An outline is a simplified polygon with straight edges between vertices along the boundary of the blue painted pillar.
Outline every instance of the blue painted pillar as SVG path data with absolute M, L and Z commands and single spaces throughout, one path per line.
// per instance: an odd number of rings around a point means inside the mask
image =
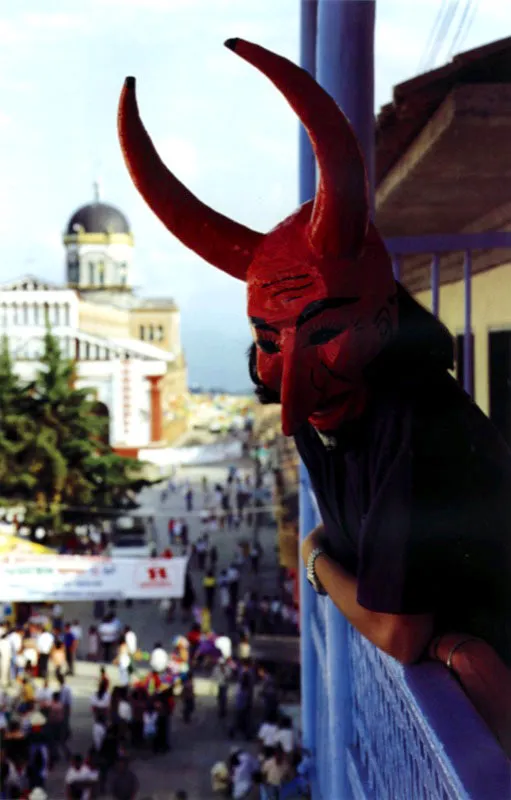
M 465 321 L 463 362 L 464 364 L 464 388 L 467 393 L 472 395 L 473 391 L 473 361 L 472 328 L 471 322 L 472 314 L 472 299 L 471 284 L 472 260 L 470 251 L 466 251 L 464 258 L 464 299 Z
M 354 128 L 365 155 L 371 195 L 374 196 L 374 44 L 375 0 L 319 0 L 318 7 L 317 80 L 334 98 L 347 116 Z
M 432 302 L 432 312 L 436 318 L 439 314 L 440 284 L 440 259 L 438 253 L 433 255 L 431 267 L 431 280 Z
M 375 0 L 318 0 L 316 79 L 334 98 L 352 123 L 365 155 L 370 189 L 371 204 L 374 209 L 374 40 Z M 347 772 L 347 751 L 353 743 L 351 686 L 349 657 L 348 622 L 329 601 L 326 614 L 327 643 L 326 662 L 329 702 L 328 715 L 328 758 L 323 754 L 323 763 L 328 762 L 326 798 L 347 798 L 350 794 Z
M 301 0 L 300 7 L 301 20 L 300 35 L 300 65 L 314 77 L 316 73 L 316 45 L 317 23 L 317 0 Z M 314 197 L 316 182 L 316 166 L 315 159 L 310 141 L 304 128 L 300 123 L 299 134 L 299 203 L 303 204 Z
M 315 594 L 307 579 L 299 557 L 301 629 L 301 686 L 302 708 L 302 736 L 303 746 L 311 752 L 316 762 L 316 689 L 318 677 L 318 662 L 315 648 L 312 640 L 311 623 L 316 605 Z M 300 65 L 314 77 L 316 69 L 317 0 L 301 0 L 300 9 L 301 17 L 300 40 Z M 310 142 L 304 128 L 300 124 L 299 135 L 299 199 L 300 205 L 314 197 L 316 184 L 316 162 Z M 300 463 L 300 540 L 304 538 L 317 524 L 310 494 L 310 482 L 305 466 Z
M 301 655 L 302 723 L 302 735 L 303 747 L 311 751 L 316 762 L 316 700 L 318 673 L 318 661 L 312 637 L 311 626 L 313 616 L 316 612 L 316 596 L 314 591 L 307 580 L 305 569 L 300 567 L 300 590 L 301 634 L 300 641 Z M 299 497 L 300 531 L 300 539 L 304 538 L 317 524 L 315 512 L 311 499 L 310 479 L 304 464 L 300 462 L 300 493 Z

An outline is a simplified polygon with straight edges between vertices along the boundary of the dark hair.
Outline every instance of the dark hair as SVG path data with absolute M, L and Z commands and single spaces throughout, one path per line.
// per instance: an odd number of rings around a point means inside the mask
M 267 387 L 261 380 L 257 372 L 257 348 L 255 343 L 252 343 L 247 352 L 248 358 L 249 375 L 254 385 L 255 394 L 261 404 L 280 404 L 281 401 L 279 393 Z

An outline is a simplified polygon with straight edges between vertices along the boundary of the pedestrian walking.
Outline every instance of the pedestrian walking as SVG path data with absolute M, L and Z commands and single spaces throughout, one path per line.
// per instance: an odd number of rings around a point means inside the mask
M 71 629 L 70 623 L 66 623 L 64 630 L 63 640 L 65 649 L 67 672 L 68 675 L 74 675 L 74 664 L 76 641 Z
M 183 709 L 183 720 L 185 723 L 189 723 L 195 709 L 195 696 L 192 676 L 187 675 L 183 681 L 182 695 Z
M 66 682 L 65 678 L 63 675 L 58 678 L 60 699 L 64 710 L 63 733 L 63 740 L 66 744 L 70 740 L 72 735 L 71 728 L 71 716 L 73 701 L 73 697 L 72 690 Z
M 235 707 L 235 716 L 232 727 L 229 732 L 229 737 L 233 739 L 237 732 L 240 732 L 247 740 L 250 739 L 251 729 L 252 693 L 252 686 L 249 674 L 245 672 L 241 677 L 236 690 Z
M 212 680 L 216 682 L 217 692 L 217 701 L 218 717 L 223 720 L 227 715 L 229 681 L 230 675 L 230 670 L 225 660 L 222 658 L 216 665 L 212 674 Z
M 213 611 L 216 591 L 216 579 L 213 570 L 209 569 L 203 579 L 203 585 L 205 593 L 205 605 L 207 609 L 211 612 Z
M 71 631 L 75 639 L 75 649 L 74 651 L 75 661 L 77 657 L 82 657 L 81 646 L 83 635 L 83 631 L 79 621 L 75 619 L 72 623 L 71 627 Z
M 227 572 L 227 579 L 230 597 L 230 604 L 235 610 L 237 607 L 239 593 L 240 573 L 235 563 L 232 563 L 229 568 Z
M 204 571 L 206 564 L 207 552 L 208 548 L 205 536 L 199 538 L 196 546 L 197 548 L 197 556 L 198 568 L 200 571 Z
M 54 635 L 49 631 L 42 630 L 39 634 L 36 641 L 36 645 L 38 653 L 38 677 L 42 678 L 43 680 L 47 678 L 48 672 L 48 666 L 50 655 L 54 645 Z
M 111 663 L 115 643 L 118 641 L 119 627 L 118 623 L 115 618 L 113 613 L 109 613 L 100 625 L 98 631 L 100 641 L 102 648 L 102 654 L 104 663 Z
M 190 486 L 187 490 L 185 494 L 186 509 L 189 513 L 193 511 L 193 505 L 194 493 L 192 487 Z
M 218 559 L 218 550 L 215 544 L 213 544 L 210 549 L 209 552 L 210 569 L 215 573 L 217 565 Z
M 189 541 L 189 527 L 185 519 L 183 517 L 181 520 L 181 544 L 187 548 Z
M 188 621 L 190 617 L 192 609 L 196 600 L 196 595 L 190 573 L 187 571 L 185 578 L 185 586 L 183 598 L 181 600 L 182 618 L 182 622 Z
M 62 607 L 58 602 L 53 606 L 52 613 L 52 620 L 53 628 L 57 633 L 61 633 L 63 629 L 63 611 Z
M 89 661 L 97 662 L 99 655 L 99 646 L 100 644 L 98 632 L 96 626 L 91 625 L 88 632 L 87 649 L 87 657 Z
M 61 640 L 56 640 L 55 645 L 52 651 L 51 656 L 51 660 L 53 664 L 54 669 L 57 680 L 64 675 L 66 664 L 66 656 L 64 644 Z
M 59 760 L 62 753 L 66 759 L 69 755 L 69 750 L 66 743 L 65 728 L 65 710 L 59 692 L 54 692 L 51 701 L 48 712 L 47 730 L 50 749 L 50 768 Z
M 253 542 L 250 547 L 249 556 L 250 556 L 251 570 L 252 573 L 257 575 L 259 572 L 259 564 L 262 553 L 261 545 L 257 542 Z

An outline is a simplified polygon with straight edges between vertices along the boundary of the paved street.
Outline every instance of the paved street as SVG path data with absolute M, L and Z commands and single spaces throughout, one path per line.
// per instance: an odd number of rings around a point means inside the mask
M 186 725 L 181 721 L 179 703 L 173 719 L 173 751 L 168 755 L 135 760 L 133 766 L 140 779 L 142 788 L 140 798 L 153 798 L 157 800 L 171 800 L 179 787 L 188 790 L 190 800 L 207 800 L 214 797 L 211 792 L 209 772 L 212 764 L 228 755 L 231 744 L 226 735 L 225 725 L 220 724 L 216 716 L 215 698 L 209 681 L 198 678 L 196 682 L 197 711 L 191 724 Z M 156 641 L 162 641 L 169 648 L 175 634 L 186 632 L 188 626 L 179 624 L 180 612 L 176 616 L 178 620 L 168 625 L 161 617 L 158 602 L 136 601 L 130 609 L 120 605 L 118 612 L 121 621 L 130 624 L 137 633 L 141 649 L 151 650 Z M 72 744 L 73 751 L 85 753 L 91 742 L 91 719 L 89 705 L 99 667 L 85 663 L 79 663 L 76 678 L 69 679 L 76 696 L 73 718 L 74 734 Z M 277 585 L 276 546 L 275 527 L 262 527 L 258 536 L 264 552 L 259 575 L 255 576 L 246 573 L 242 576 L 240 597 L 247 589 L 255 589 L 261 594 L 274 594 Z M 161 489 L 149 489 L 144 492 L 141 499 L 144 508 L 154 517 L 159 551 L 168 546 L 168 521 L 170 517 L 185 516 L 185 504 L 182 491 L 169 495 L 166 504 L 161 504 Z M 197 503 L 196 513 L 188 517 L 191 543 L 199 536 L 199 503 L 202 497 L 200 486 L 202 476 L 206 475 L 210 484 L 226 482 L 227 470 L 226 466 L 190 467 L 182 468 L 177 476 L 180 482 L 188 478 L 194 487 Z M 215 539 L 219 554 L 218 571 L 230 563 L 238 540 L 253 535 L 246 527 L 236 532 L 219 531 Z M 66 619 L 79 618 L 85 631 L 92 622 L 92 604 L 86 603 L 64 604 Z M 63 769 L 59 769 L 51 776 L 50 797 L 56 800 L 63 797 Z M 195 570 L 192 574 L 198 601 L 202 603 L 202 574 Z M 217 631 L 224 627 L 221 613 L 217 607 L 213 615 L 213 626 Z M 115 685 L 116 668 L 111 666 L 110 673 Z M 241 469 L 250 467 L 248 460 Z

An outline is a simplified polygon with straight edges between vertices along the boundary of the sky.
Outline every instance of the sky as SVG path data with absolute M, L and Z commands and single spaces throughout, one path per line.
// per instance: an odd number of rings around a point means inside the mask
M 7 281 L 28 272 L 51 281 L 64 281 L 62 233 L 74 209 L 92 200 L 92 181 L 100 178 L 102 199 L 119 207 L 127 215 L 135 236 L 136 285 L 142 295 L 173 296 L 182 310 L 182 333 L 191 383 L 242 390 L 250 386 L 244 355 L 251 340 L 245 316 L 245 286 L 204 263 L 171 236 L 139 197 L 126 171 L 117 140 L 116 114 L 119 95 L 125 75 L 135 75 L 142 117 L 164 161 L 206 203 L 256 230 L 269 230 L 297 206 L 297 121 L 283 99 L 264 77 L 221 45 L 233 35 L 252 40 L 297 62 L 299 57 L 299 0 L 81 0 L 80 4 L 69 0 L 0 0 L 0 281 Z M 377 0 L 376 51 L 376 109 L 391 100 L 392 86 L 417 74 L 441 0 Z M 458 21 L 467 5 L 471 27 L 455 52 L 467 50 L 511 34 L 511 3 L 507 0 L 458 0 Z M 445 47 L 437 55 L 436 66 L 445 62 L 457 25 L 453 24 Z M 457 0 L 442 0 L 453 7 Z

